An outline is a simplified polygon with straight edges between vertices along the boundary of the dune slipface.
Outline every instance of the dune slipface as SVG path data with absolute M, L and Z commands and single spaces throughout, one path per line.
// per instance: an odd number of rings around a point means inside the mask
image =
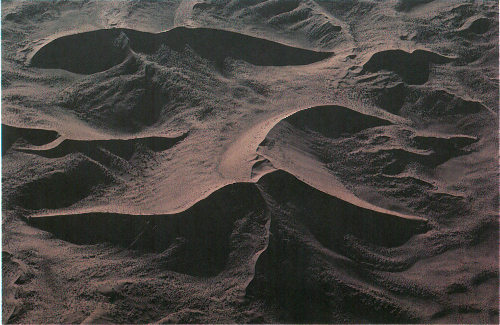
M 76 152 L 80 152 L 98 161 L 101 159 L 99 156 L 106 152 L 129 161 L 136 152 L 142 148 L 156 152 L 164 151 L 172 147 L 178 142 L 184 139 L 188 135 L 186 134 L 172 138 L 166 137 L 149 137 L 125 139 L 89 140 L 80 140 L 64 139 L 58 142 L 53 145 L 49 144 L 43 147 L 25 148 L 19 148 L 16 150 L 39 155 L 49 158 L 56 158 L 65 156 Z
M 76 165 L 70 164 L 64 172 L 56 171 L 47 174 L 23 185 L 18 191 L 18 197 L 19 203 L 22 207 L 35 210 L 42 209 L 52 209 L 66 207 L 71 205 L 83 199 L 95 191 L 97 186 L 112 182 L 112 176 L 107 173 L 106 169 L 89 159 L 77 160 Z
M 362 208 L 336 198 L 331 197 L 304 184 L 291 175 L 281 171 L 268 173 L 258 181 L 276 201 L 282 204 L 290 203 L 303 211 L 297 214 L 299 222 L 303 223 L 318 240 L 322 245 L 333 250 L 340 250 L 344 237 L 349 234 L 380 246 L 389 247 L 398 246 L 404 243 L 417 233 L 421 233 L 427 230 L 426 220 L 420 219 L 404 218 Z
M 494 1 L 456 2 L 442 0 L 352 1 L 301 0 L 177 1 L 2 1 L 2 322 L 17 324 L 118 323 L 135 324 L 292 323 L 358 324 L 389 323 L 499 323 L 498 126 L 498 3 Z
M 222 271 L 226 265 L 231 249 L 231 237 L 235 228 L 235 223 L 244 218 L 253 218 L 257 220 L 265 220 L 266 208 L 258 190 L 253 184 L 234 184 L 220 189 L 182 213 L 167 215 L 128 215 L 108 213 L 90 213 L 67 215 L 55 215 L 35 216 L 30 219 L 29 223 L 35 226 L 53 233 L 62 239 L 79 244 L 92 244 L 108 242 L 128 248 L 167 254 L 165 261 L 166 266 L 175 271 L 194 275 L 207 276 L 214 275 Z
M 280 32 L 285 35 L 285 38 L 291 38 L 306 43 L 326 48 L 331 48 L 343 42 L 350 42 L 352 38 L 345 23 L 335 17 L 336 16 L 323 8 L 329 3 L 318 4 L 313 2 L 298 0 L 275 1 L 271 0 L 267 1 L 248 1 L 224 3 L 213 2 L 211 3 L 198 3 L 193 6 L 193 15 L 202 19 L 206 17 L 212 20 L 223 20 L 231 22 L 234 26 L 238 26 L 240 21 L 246 22 L 240 26 L 242 29 L 279 28 Z
M 438 64 L 443 64 L 452 61 L 452 59 L 429 51 L 421 50 L 416 50 L 411 53 L 406 52 L 402 50 L 387 50 L 375 53 L 371 57 L 363 66 L 364 71 L 373 72 L 377 72 L 381 70 L 386 70 L 391 71 L 400 76 L 403 81 L 409 84 L 423 84 L 427 82 L 429 78 L 429 65 L 433 63 Z
M 122 62 L 127 55 L 129 49 L 128 40 L 126 34 L 119 30 L 100 30 L 74 35 L 64 36 L 54 40 L 37 51 L 31 60 L 31 65 L 42 68 L 59 68 L 78 73 L 90 74 L 106 70 Z
M 53 141 L 58 137 L 58 133 L 56 131 L 39 129 L 29 128 L 20 128 L 2 124 L 2 154 L 9 150 L 16 141 L 20 141 L 27 142 L 34 145 L 41 145 L 46 144 Z
M 325 52 L 320 52 L 297 48 L 258 38 L 232 32 L 214 29 L 177 27 L 166 32 L 154 34 L 128 29 L 118 29 L 100 30 L 65 36 L 55 39 L 38 50 L 31 59 L 31 65 L 35 67 L 64 69 L 75 73 L 90 74 L 106 70 L 122 62 L 131 51 L 150 54 L 158 50 L 161 45 L 165 45 L 177 51 L 182 51 L 187 46 L 191 48 L 199 55 L 221 65 L 226 57 L 230 57 L 243 60 L 256 65 L 270 66 L 275 65 L 302 65 L 312 63 L 330 57 L 333 53 Z

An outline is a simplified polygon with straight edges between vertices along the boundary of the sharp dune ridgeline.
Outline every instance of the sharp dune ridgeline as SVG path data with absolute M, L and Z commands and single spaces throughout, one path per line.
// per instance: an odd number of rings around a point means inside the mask
M 327 58 L 334 54 L 327 52 L 319 52 L 288 46 L 268 40 L 228 31 L 205 28 L 193 28 L 177 27 L 162 33 L 148 33 L 130 29 L 113 29 L 92 31 L 60 37 L 46 44 L 35 53 L 31 59 L 31 66 L 45 68 L 58 68 L 81 74 L 91 74 L 106 70 L 122 62 L 130 52 L 144 53 L 148 54 L 155 53 L 163 45 L 178 51 L 182 51 L 187 46 L 201 56 L 221 65 L 226 57 L 230 57 L 243 60 L 253 64 L 267 66 L 300 65 L 312 63 Z
M 433 323 L 480 324 L 499 323 L 498 197 L 498 3 L 494 1 L 394 0 L 388 1 L 266 0 L 22 1 L 2 1 L 2 322 L 7 323 L 125 323 L 129 324 L 164 323 L 329 323 Z

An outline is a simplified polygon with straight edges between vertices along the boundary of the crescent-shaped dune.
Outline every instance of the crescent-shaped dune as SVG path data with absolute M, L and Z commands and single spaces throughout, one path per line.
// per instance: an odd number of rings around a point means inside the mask
M 205 28 L 195 28 L 177 27 L 168 31 L 156 34 L 121 28 L 99 30 L 63 36 L 52 41 L 43 46 L 32 55 L 30 63 L 33 67 L 44 68 L 57 68 L 83 74 L 91 74 L 103 71 L 121 63 L 131 51 L 150 54 L 158 50 L 162 45 L 167 46 L 177 51 L 182 51 L 187 46 L 191 48 L 200 56 L 215 62 L 217 66 L 221 66 L 226 57 L 243 60 L 255 65 L 269 66 L 304 65 L 326 59 L 334 54 L 329 52 L 319 52 L 288 46 L 275 42 L 229 31 Z
M 416 50 L 410 53 L 402 50 L 385 50 L 373 54 L 367 62 L 363 66 L 363 72 L 377 72 L 383 70 L 391 71 L 400 76 L 403 81 L 409 84 L 415 84 L 419 85 L 427 82 L 429 78 L 430 69 L 429 71 L 430 64 L 445 64 L 453 61 L 453 58 L 444 56 L 430 51 L 422 50 Z

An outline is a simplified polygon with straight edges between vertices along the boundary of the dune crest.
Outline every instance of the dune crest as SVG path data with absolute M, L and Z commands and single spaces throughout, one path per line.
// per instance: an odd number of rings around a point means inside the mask
M 29 220 L 29 224 L 51 232 L 59 238 L 78 244 L 112 243 L 130 249 L 160 253 L 164 256 L 166 267 L 175 271 L 192 275 L 203 276 L 213 276 L 221 272 L 225 267 L 232 249 L 231 240 L 237 221 L 250 218 L 265 224 L 266 214 L 266 208 L 258 190 L 253 184 L 232 184 L 221 189 L 182 212 L 168 215 L 134 215 L 103 213 L 68 214 L 60 215 L 34 215 Z
M 233 32 L 215 29 L 177 27 L 168 31 L 155 34 L 129 29 L 118 28 L 98 30 L 60 37 L 46 44 L 33 54 L 30 60 L 30 66 L 41 68 L 58 68 L 81 74 L 91 74 L 104 71 L 123 62 L 131 52 L 151 54 L 157 51 L 163 43 L 176 51 L 183 51 L 187 45 L 201 56 L 215 62 L 217 66 L 221 66 L 226 57 L 243 60 L 255 65 L 266 66 L 304 65 L 323 60 L 334 54 L 329 52 L 318 52 L 284 45 L 271 41 Z
M 72 153 L 79 152 L 98 160 L 100 159 L 94 157 L 98 155 L 98 151 L 106 150 L 126 160 L 130 160 L 134 154 L 136 150 L 142 147 L 157 152 L 165 151 L 184 139 L 187 135 L 187 133 L 177 137 L 172 138 L 168 137 L 144 137 L 125 139 L 91 140 L 82 140 L 62 139 L 53 145 L 49 144 L 41 148 L 34 147 L 30 148 L 17 148 L 18 151 L 35 154 L 49 158 L 59 158 Z
M 445 64 L 453 61 L 455 58 L 448 57 L 426 50 L 415 50 L 411 53 L 401 50 L 385 50 L 373 54 L 367 62 L 363 66 L 363 72 L 377 72 L 383 70 L 391 71 L 399 75 L 404 82 L 408 84 L 413 84 L 420 85 L 426 83 L 429 79 L 430 69 L 429 71 L 430 64 Z
M 36 145 L 43 145 L 51 142 L 57 139 L 59 135 L 56 131 L 50 130 L 39 129 L 31 128 L 23 128 L 2 124 L 2 155 L 6 153 L 13 145 L 16 142 L 20 140 L 29 144 Z

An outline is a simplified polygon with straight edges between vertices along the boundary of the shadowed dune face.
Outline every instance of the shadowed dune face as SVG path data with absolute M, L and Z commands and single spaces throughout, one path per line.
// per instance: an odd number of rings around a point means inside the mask
M 383 87 L 379 87 L 374 89 L 372 93 L 375 98 L 375 103 L 380 107 L 389 112 L 393 114 L 398 114 L 401 108 L 404 104 L 406 98 L 408 94 L 408 89 L 404 82 L 399 82 L 394 85 Z
M 94 244 L 107 242 L 127 248 L 150 252 L 161 253 L 164 267 L 182 273 L 198 276 L 213 276 L 219 273 L 225 268 L 229 254 L 236 247 L 231 247 L 231 237 L 238 221 L 248 218 L 265 221 L 266 207 L 258 189 L 252 184 L 233 184 L 220 189 L 185 211 L 177 214 L 167 215 L 129 215 L 105 213 L 98 213 L 67 215 L 60 215 L 33 217 L 29 221 L 31 225 L 49 231 L 59 238 L 78 244 Z
M 93 161 L 85 157 L 74 160 L 67 166 L 65 170 L 56 170 L 24 184 L 17 191 L 16 201 L 18 205 L 26 209 L 36 210 L 43 209 L 56 209 L 70 206 L 92 194 L 96 193 L 99 187 L 111 184 L 114 181 L 112 176 L 105 168 Z
M 295 35 L 295 40 L 303 38 L 305 42 L 323 48 L 328 48 L 349 40 L 350 36 L 344 28 L 343 23 L 324 10 L 323 6 L 319 5 L 315 2 L 299 0 L 266 0 L 264 1 L 218 1 L 199 3 L 193 7 L 193 14 L 203 19 L 209 17 L 215 19 L 224 19 L 237 25 L 246 22 L 247 24 L 256 28 L 281 30 L 285 35 L 290 34 Z
M 167 215 L 134 215 L 103 213 L 92 213 L 32 216 L 29 220 L 30 225 L 50 232 L 59 238 L 77 244 L 111 243 L 125 248 L 161 254 L 157 258 L 164 268 L 191 275 L 207 277 L 219 274 L 227 268 L 230 258 L 242 245 L 241 239 L 250 238 L 258 230 L 251 223 L 262 225 L 267 222 L 279 224 L 284 220 L 298 229 L 308 241 L 318 242 L 322 247 L 341 254 L 352 254 L 345 238 L 354 238 L 373 245 L 385 247 L 396 247 L 404 244 L 411 238 L 428 230 L 427 220 L 421 219 L 410 219 L 362 208 L 317 190 L 300 181 L 292 175 L 283 171 L 276 171 L 263 176 L 256 185 L 251 183 L 237 183 L 223 187 L 183 212 Z M 264 254 L 281 259 L 279 248 L 267 247 Z M 313 295 L 321 294 L 322 290 L 310 288 Z M 297 249 L 309 249 L 298 240 Z M 278 234 L 286 229 L 281 226 L 275 230 Z M 293 320 L 308 320 L 303 315 Z M 258 264 L 267 263 L 268 256 Z M 282 282 L 272 282 L 273 286 Z M 321 319 L 316 316 L 310 319 Z
M 219 99 L 214 100 L 211 95 L 214 91 L 224 92 L 224 99 L 230 106 L 235 96 L 228 96 L 227 89 L 229 81 L 220 80 L 220 72 L 224 72 L 226 59 L 242 60 L 254 65 L 269 66 L 305 65 L 325 59 L 333 55 L 329 52 L 317 52 L 283 45 L 279 43 L 231 32 L 204 28 L 195 29 L 180 27 L 162 33 L 154 34 L 125 29 L 100 30 L 61 37 L 43 46 L 32 58 L 31 66 L 42 68 L 58 68 L 88 75 L 59 94 L 57 104 L 75 113 L 81 118 L 99 127 L 120 131 L 134 132 L 163 123 L 186 110 L 196 110 L 190 118 L 197 117 L 201 118 L 220 108 Z M 249 82 L 250 92 L 259 97 L 265 96 L 259 88 L 252 87 Z M 52 61 L 54 57 L 64 57 L 64 59 Z
M 402 50 L 387 50 L 375 53 L 371 57 L 363 66 L 363 70 L 367 72 L 377 72 L 383 70 L 391 71 L 399 75 L 404 82 L 411 84 L 421 85 L 427 82 L 429 78 L 429 68 L 430 64 L 444 64 L 452 61 L 452 59 L 429 51 L 421 50 L 416 50 L 411 53 L 406 52 Z
M 13 147 L 15 151 L 40 158 L 44 163 L 57 161 L 49 171 L 42 176 L 26 182 L 17 188 L 14 201 L 15 205 L 23 209 L 33 210 L 67 208 L 89 197 L 102 192 L 104 188 L 120 182 L 119 178 L 124 175 L 140 173 L 145 168 L 145 160 L 170 149 L 187 137 L 188 132 L 177 137 L 141 137 L 125 139 L 89 140 L 57 139 L 52 142 L 38 146 L 21 142 Z
M 297 112 L 284 120 L 295 127 L 312 131 L 317 132 L 326 137 L 337 137 L 343 134 L 356 133 L 365 129 L 385 125 L 391 124 L 389 121 L 372 116 L 362 114 L 342 106 L 321 106 Z
M 49 158 L 59 158 L 77 152 L 81 153 L 98 161 L 102 161 L 106 152 L 126 160 L 130 160 L 136 152 L 142 149 L 148 149 L 154 152 L 160 152 L 171 148 L 177 143 L 185 138 L 187 134 L 175 138 L 161 137 L 152 137 L 125 139 L 93 140 L 71 140 L 65 139 L 55 147 L 46 149 L 34 148 L 20 148 L 17 150 L 34 154 Z
M 294 323 L 327 323 L 332 319 L 354 319 L 360 323 L 389 323 L 393 322 L 404 323 L 414 323 L 417 318 L 407 311 L 401 308 L 394 302 L 368 290 L 357 290 L 355 285 L 343 282 L 334 276 L 328 274 L 328 265 L 321 263 L 316 264 L 313 250 L 306 246 L 300 246 L 287 232 L 279 232 L 275 230 L 275 236 L 269 246 L 268 251 L 273 253 L 264 252 L 257 266 L 257 276 L 247 289 L 248 296 L 254 299 L 262 299 L 267 304 L 279 306 L 276 312 L 277 316 L 285 322 Z
M 15 142 L 19 141 L 26 142 L 33 145 L 41 145 L 49 143 L 55 140 L 59 135 L 56 131 L 39 129 L 29 128 L 23 128 L 15 127 L 4 124 L 2 124 L 2 155 L 6 153 L 12 146 Z
M 466 25 L 464 30 L 477 34 L 483 34 L 489 31 L 492 24 L 490 20 L 489 19 L 484 17 L 480 17 L 480 18 L 474 20 L 470 23 L 471 24 L 467 26 Z
M 393 122 L 382 118 L 361 113 L 346 107 L 333 105 L 331 106 L 325 106 L 313 107 L 299 111 L 283 119 L 273 127 L 259 146 L 259 150 L 279 161 L 288 165 L 287 161 L 300 160 L 302 154 L 313 155 L 317 161 L 323 161 L 325 156 L 328 155 L 328 151 L 321 148 L 326 142 L 330 141 L 332 146 L 342 145 L 345 140 L 354 136 L 360 133 L 370 132 L 370 130 L 380 130 L 393 125 Z M 299 156 L 295 156 L 298 152 Z
M 396 6 L 396 10 L 400 11 L 405 12 L 411 11 L 412 9 L 417 8 L 422 5 L 433 2 L 435 0 L 399 0 Z
M 465 132 L 468 134 L 476 134 L 479 129 L 475 130 L 459 126 L 465 121 L 471 122 L 481 120 L 482 118 L 491 119 L 491 114 L 489 109 L 479 101 L 463 98 L 443 89 L 433 89 L 425 87 L 419 87 L 397 83 L 395 85 L 383 88 L 375 87 L 370 91 L 373 95 L 375 104 L 388 112 L 402 116 L 411 120 L 419 127 L 424 128 L 431 124 L 441 123 L 447 125 L 454 125 L 455 132 Z
M 319 52 L 286 46 L 279 43 L 226 31 L 214 30 L 203 28 L 195 29 L 177 28 L 162 35 L 166 44 L 177 50 L 181 50 L 187 45 L 201 56 L 215 62 L 218 67 L 222 65 L 225 58 L 230 57 L 248 62 L 255 65 L 262 66 L 273 66 L 304 65 L 313 63 L 330 57 L 333 54 L 329 52 Z
M 470 17 L 456 30 L 460 36 L 466 39 L 471 39 L 485 37 L 490 33 L 494 32 L 497 23 L 492 19 L 481 15 L 474 15 Z
M 214 62 L 218 67 L 222 66 L 225 58 L 229 57 L 245 61 L 255 65 L 270 66 L 303 65 L 313 63 L 332 56 L 330 52 L 318 52 L 287 46 L 274 42 L 228 31 L 203 28 L 190 29 L 190 28 L 179 27 L 163 33 L 155 34 L 126 29 L 118 29 L 100 30 L 60 37 L 42 47 L 32 56 L 31 65 L 40 68 L 55 68 L 64 69 L 75 73 L 88 74 L 104 71 L 123 62 L 131 50 L 138 53 L 153 54 L 163 44 L 179 52 L 183 51 L 187 46 L 194 50 L 200 56 Z
M 97 31 L 65 36 L 56 39 L 39 49 L 32 58 L 30 64 L 35 67 L 41 68 L 62 69 L 77 73 L 86 74 L 90 74 L 106 70 L 122 62 L 128 54 L 128 38 L 121 30 L 99 30 Z M 144 32 L 144 36 L 149 35 Z
M 343 260 L 331 255 L 324 258 L 317 257 L 325 254 L 311 244 L 311 240 L 294 229 L 301 228 L 296 224 L 282 220 L 278 220 L 271 224 L 271 237 L 266 251 L 262 254 L 257 263 L 255 276 L 246 291 L 248 299 L 256 299 L 272 306 L 276 306 L 277 317 L 287 323 L 327 323 L 332 319 L 352 319 L 360 323 L 377 322 L 384 323 L 395 322 L 408 323 L 415 322 L 417 318 L 388 297 L 359 284 L 364 281 L 352 281 L 352 277 L 368 278 L 370 272 L 362 267 L 351 265 L 350 260 Z M 348 274 L 343 274 L 342 269 L 349 269 Z
M 359 207 L 317 190 L 301 182 L 291 175 L 282 171 L 276 171 L 263 176 L 258 182 L 271 197 L 281 205 L 293 210 L 291 214 L 297 222 L 303 224 L 322 245 L 332 250 L 341 251 L 345 236 L 351 235 L 379 246 L 390 247 L 401 245 L 414 235 L 427 231 L 426 221 L 418 219 L 413 220 L 382 213 Z
M 385 193 L 384 196 L 393 198 L 388 206 L 402 204 L 408 208 L 406 201 L 411 203 L 411 211 L 418 214 L 425 205 L 431 206 L 434 214 L 446 209 L 462 209 L 465 203 L 463 197 L 450 193 L 436 191 L 436 186 L 426 180 L 435 168 L 456 158 L 474 153 L 478 145 L 479 137 L 467 134 L 441 134 L 434 132 L 424 132 L 409 126 L 359 113 L 344 107 L 330 107 L 315 107 L 298 112 L 284 119 L 273 127 L 259 147 L 259 152 L 273 165 L 285 168 L 306 179 L 310 179 L 312 171 L 310 165 L 315 163 L 317 169 L 327 169 L 326 175 L 318 174 L 320 178 L 330 177 L 332 182 L 349 183 L 354 191 L 369 187 L 367 191 Z M 445 112 L 451 108 L 429 108 L 430 113 L 420 113 L 436 116 L 439 109 Z M 355 119 L 355 128 L 350 125 L 351 118 Z M 305 166 L 299 161 L 310 161 Z M 375 198 L 372 203 L 377 204 Z
M 257 183 L 265 194 L 271 211 L 270 236 L 267 249 L 257 261 L 255 275 L 246 290 L 247 297 L 261 299 L 276 307 L 279 318 L 286 322 L 327 322 L 332 319 L 346 317 L 361 322 L 368 320 L 378 322 L 387 322 L 391 321 L 410 322 L 414 320 L 413 316 L 407 311 L 398 307 L 389 297 L 381 296 L 358 284 L 359 278 L 370 278 L 370 270 L 366 264 L 355 270 L 351 265 L 356 258 L 356 250 L 351 246 L 354 238 L 371 248 L 378 247 L 394 247 L 403 245 L 410 239 L 429 230 L 426 219 L 408 219 L 359 207 L 320 191 L 300 181 L 291 174 L 278 170 L 262 177 Z M 374 305 L 379 306 L 381 301 L 385 302 L 375 312 Z M 378 255 L 376 248 L 372 253 Z M 347 276 L 344 270 L 349 270 Z

